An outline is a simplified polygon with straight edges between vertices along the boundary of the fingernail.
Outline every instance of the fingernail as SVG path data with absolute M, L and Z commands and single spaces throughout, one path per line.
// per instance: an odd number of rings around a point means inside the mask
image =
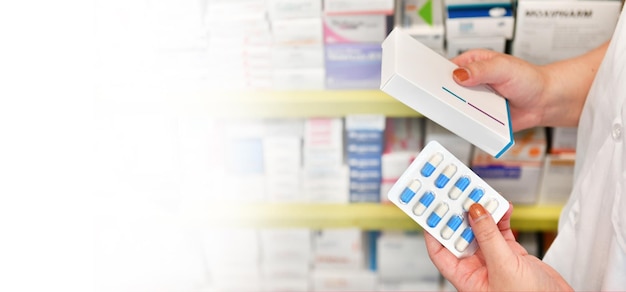
M 463 68 L 458 68 L 453 71 L 453 76 L 457 81 L 461 82 L 465 81 L 469 79 L 469 72 L 467 69 Z
M 476 220 L 482 217 L 487 214 L 489 214 L 487 212 L 482 205 L 478 203 L 475 203 L 471 205 L 468 212 L 469 212 L 470 217 L 475 220 Z

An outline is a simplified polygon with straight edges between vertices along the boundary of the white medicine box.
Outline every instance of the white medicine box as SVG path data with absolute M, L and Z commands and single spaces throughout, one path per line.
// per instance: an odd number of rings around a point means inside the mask
M 443 16 L 443 1 L 421 0 L 403 0 L 401 22 L 403 29 L 409 33 L 413 37 L 435 51 L 442 52 L 445 50 L 444 42 L 445 30 Z
M 486 49 L 491 50 L 496 52 L 505 53 L 506 47 L 506 39 L 503 37 L 465 37 L 461 38 L 449 38 L 446 40 L 447 48 L 447 57 L 452 58 L 457 56 L 467 51 L 474 49 Z
M 385 38 L 388 32 L 388 16 L 381 14 L 352 14 L 350 15 L 327 15 L 323 17 L 323 31 L 325 44 L 344 43 L 381 43 Z
M 445 0 L 446 19 L 445 17 L 446 39 L 462 37 L 502 37 L 509 39 L 513 39 L 514 23 L 513 6 L 511 0 Z
M 382 67 L 380 89 L 445 128 L 493 156 L 498 157 L 506 152 L 514 143 L 510 120 L 508 101 L 487 86 L 464 87 L 456 83 L 452 77 L 452 71 L 458 67 L 446 58 L 438 54 L 421 43 L 400 28 L 395 28 L 385 40 L 382 45 Z
M 544 205 L 564 205 L 568 200 L 572 190 L 574 181 L 575 155 L 574 153 L 562 153 L 558 154 L 547 154 L 545 162 L 543 176 L 541 182 L 539 193 L 538 203 Z
M 335 14 L 385 14 L 390 15 L 394 13 L 395 1 L 393 0 L 324 0 L 323 7 L 324 14 L 328 15 Z
M 322 6 L 322 0 L 268 0 L 268 14 L 271 19 L 280 19 L 303 18 L 313 18 L 321 16 Z

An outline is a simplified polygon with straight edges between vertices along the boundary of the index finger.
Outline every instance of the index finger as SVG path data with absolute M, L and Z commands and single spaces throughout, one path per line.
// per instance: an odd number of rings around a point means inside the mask
M 510 223 L 511 216 L 513 211 L 513 206 L 509 201 L 509 208 L 497 224 L 498 228 L 502 234 L 505 239 L 505 240 L 510 241 L 510 240 L 514 241 L 516 240 L 511 228 Z
M 478 203 L 473 203 L 469 210 L 470 225 L 474 234 L 477 243 L 480 249 L 488 267 L 496 268 L 505 263 L 509 262 L 510 258 L 514 256 L 514 252 L 508 244 L 504 236 L 491 215 L 485 210 L 483 206 Z

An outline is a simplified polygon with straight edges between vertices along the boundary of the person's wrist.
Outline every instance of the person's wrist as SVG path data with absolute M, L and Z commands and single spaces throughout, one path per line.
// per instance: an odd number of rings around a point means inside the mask
M 546 126 L 544 127 L 555 126 L 564 119 L 563 115 L 559 112 L 566 108 L 563 103 L 566 97 L 562 96 L 563 92 L 562 87 L 562 81 L 557 69 L 550 65 L 538 66 L 540 85 L 537 99 L 540 103 L 535 108 L 537 116 L 534 126 Z

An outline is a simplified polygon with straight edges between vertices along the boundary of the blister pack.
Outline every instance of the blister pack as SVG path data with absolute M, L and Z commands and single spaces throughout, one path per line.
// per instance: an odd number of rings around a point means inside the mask
M 508 201 L 486 183 L 470 169 L 440 144 L 435 141 L 430 141 L 424 148 L 388 192 L 388 198 L 426 231 L 432 235 L 457 257 L 465 257 L 473 254 L 478 247 L 474 239 L 474 235 L 468 223 L 468 209 L 475 202 L 482 204 L 492 216 L 495 222 L 499 221 L 510 207 Z

